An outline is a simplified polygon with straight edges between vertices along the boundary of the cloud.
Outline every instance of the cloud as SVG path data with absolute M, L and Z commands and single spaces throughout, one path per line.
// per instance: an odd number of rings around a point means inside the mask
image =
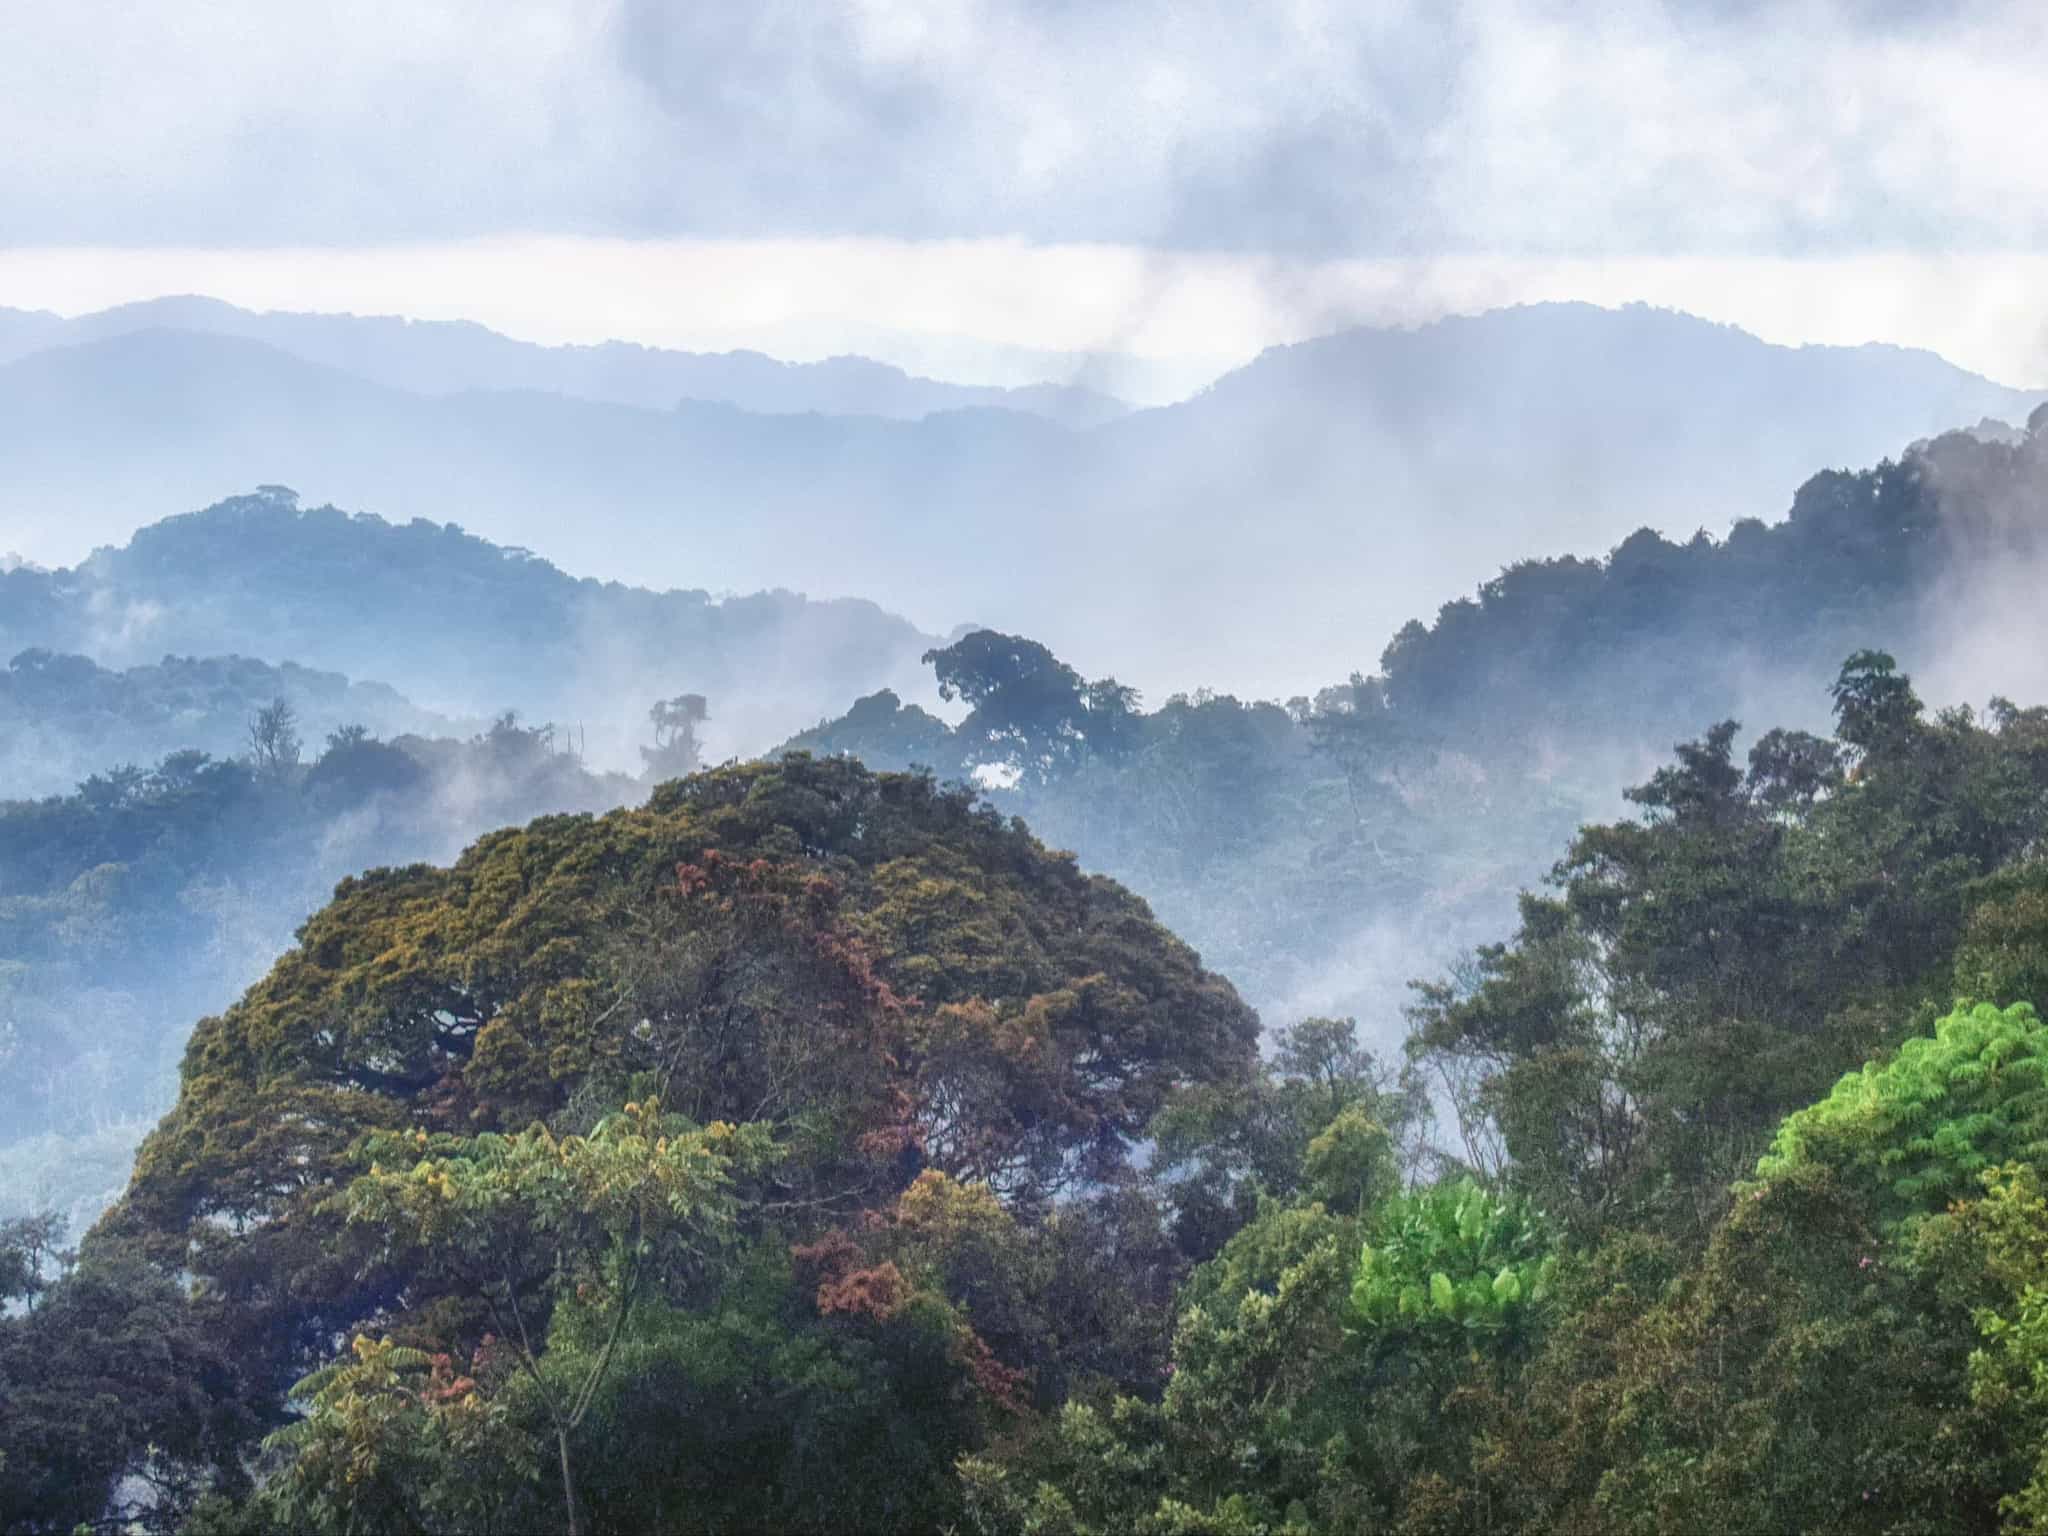
M 0 239 L 10 243 L 352 243 L 520 234 L 992 238 L 1383 257 L 1513 251 L 1526 255 L 1817 252 L 2037 245 L 2048 232 L 2048 149 L 2025 130 L 2048 65 L 2048 18 L 2026 0 L 1978 0 L 1938 7 L 1899 0 L 1568 4 L 1561 0 L 1090 0 L 757 0 L 747 5 L 667 0 L 312 0 L 79 0 L 43 7 L 16 2 L 0 69 Z

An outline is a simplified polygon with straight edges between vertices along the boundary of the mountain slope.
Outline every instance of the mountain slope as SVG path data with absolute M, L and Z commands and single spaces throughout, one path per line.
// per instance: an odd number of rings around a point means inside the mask
M 1469 590 L 1530 550 L 1598 556 L 1643 525 L 1679 537 L 1785 512 L 1787 491 L 1820 465 L 1868 463 L 1909 441 L 1987 416 L 2022 420 L 2033 399 L 1911 351 L 1772 347 L 1738 331 L 1663 312 L 1546 305 L 1401 332 L 1357 332 L 1269 353 L 1195 399 L 1079 434 L 1017 412 L 947 412 L 918 421 L 754 414 L 702 403 L 660 412 L 531 392 L 404 393 L 236 339 L 156 330 L 40 353 L 0 369 L 0 523 L 26 556 L 77 558 L 81 531 L 101 540 L 228 487 L 281 479 L 318 498 L 465 525 L 595 574 L 642 583 L 861 595 L 935 629 L 966 619 L 1039 636 L 1091 673 L 1110 671 L 1154 694 L 1200 684 L 1274 697 L 1368 664 L 1401 621 Z
M 1408 980 L 1511 925 L 1513 892 L 1536 883 L 1577 821 L 1616 814 L 1623 787 L 1652 775 L 1672 746 L 1723 720 L 1822 731 L 1843 662 L 1860 652 L 1890 652 L 1941 706 L 2041 694 L 2048 635 L 2030 598 L 2048 570 L 2048 414 L 2015 443 L 1951 433 L 1860 472 L 1823 471 L 1802 484 L 1783 523 L 1742 522 L 1723 540 L 1632 534 L 1604 561 L 1568 557 L 1518 561 L 1480 590 L 1398 630 L 1376 671 L 1278 705 L 1198 693 L 1146 710 L 1027 638 L 978 631 L 932 656 L 938 680 L 973 711 L 953 726 L 889 693 L 871 696 L 788 742 L 788 750 L 856 756 L 878 769 L 919 765 L 989 786 L 990 799 L 1084 861 L 1133 887 L 1272 1019 L 1316 1013 L 1356 1015 L 1375 1048 L 1393 1049 Z M 1821 760 L 1784 737 L 1764 752 L 1768 769 L 1795 779 Z
M 1059 427 L 1011 412 L 953 412 L 913 424 L 858 417 L 776 417 L 705 403 L 658 411 L 507 390 L 432 397 L 386 388 L 256 343 L 179 331 L 147 331 L 35 354 L 0 369 L 0 523 L 31 557 L 84 526 L 95 541 L 117 538 L 171 506 L 207 504 L 227 488 L 286 481 L 314 498 L 472 525 L 499 542 L 539 548 L 563 563 L 622 579 L 731 588 L 781 587 L 862 596 L 870 578 L 918 592 L 925 607 L 958 562 L 928 524 L 950 500 L 974 506 L 993 483 L 1037 490 L 1056 478 L 1071 448 Z
M 931 637 L 867 602 L 815 602 L 785 590 L 716 600 L 702 590 L 659 591 L 574 579 L 546 561 L 422 519 L 402 526 L 328 507 L 300 510 L 289 492 L 278 488 L 151 524 L 124 546 L 101 549 L 78 567 L 48 572 L 19 569 L 0 576 L 0 651 L 39 646 L 122 666 L 175 653 L 252 652 L 387 681 L 427 707 L 467 716 L 510 708 L 579 731 L 595 761 L 638 769 L 634 745 L 647 739 L 646 711 L 654 700 L 688 691 L 711 698 L 710 747 L 720 755 L 758 749 L 861 691 L 912 676 Z
M 786 362 L 752 351 L 697 353 L 611 341 L 596 345 L 547 346 L 516 340 L 471 322 L 415 321 L 393 316 L 250 311 L 204 297 L 184 296 L 137 302 L 68 320 L 47 314 L 0 310 L 0 362 L 44 348 L 106 340 L 148 330 L 173 329 L 260 342 L 312 363 L 337 368 L 373 383 L 439 396 L 475 389 L 528 389 L 660 410 L 686 400 L 728 404 L 763 414 L 846 414 L 913 420 L 941 411 L 980 408 L 1014 409 L 1082 428 L 1113 419 L 1129 408 L 1099 391 L 1053 383 L 1011 388 L 956 384 L 914 375 L 866 357 L 838 356 L 811 363 Z

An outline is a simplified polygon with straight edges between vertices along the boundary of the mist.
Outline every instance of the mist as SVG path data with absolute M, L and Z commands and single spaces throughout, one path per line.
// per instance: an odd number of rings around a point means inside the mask
M 1789 491 L 1816 467 L 1868 464 L 1914 440 L 1989 417 L 2022 422 L 2036 400 L 1910 350 L 1770 347 L 1738 331 L 1659 311 L 1547 305 L 1393 331 L 1357 330 L 1270 352 L 1177 406 L 1130 412 L 1085 428 L 1020 409 L 946 408 L 913 420 L 796 413 L 679 398 L 665 411 L 574 393 L 594 386 L 584 358 L 462 332 L 456 354 L 443 333 L 365 322 L 200 312 L 205 329 L 127 329 L 113 320 L 0 367 L 1 503 L 20 553 L 47 562 L 266 479 L 281 478 L 308 502 L 461 526 L 500 545 L 535 550 L 581 578 L 729 593 L 785 588 L 819 599 L 863 598 L 937 636 L 970 622 L 1039 636 L 1092 672 L 1111 672 L 1155 697 L 1205 686 L 1278 699 L 1370 663 L 1400 624 L 1474 587 L 1531 550 L 1598 556 L 1644 525 L 1678 538 L 1784 515 Z M 559 697 L 452 696 L 333 645 L 294 659 L 395 683 L 429 708 L 478 711 L 510 703 L 556 715 Z M 746 719 L 768 681 L 726 695 L 729 752 L 756 752 L 845 700 L 819 697 L 801 718 Z M 509 352 L 540 388 L 414 393 L 377 380 L 418 374 L 422 347 L 436 356 L 443 389 L 500 369 L 460 359 Z M 357 372 L 284 350 L 305 334 Z M 622 679 L 599 679 L 577 720 Z M 154 659 L 140 631 L 119 655 Z
M 2031 1530 L 2048 1508 L 2048 632 L 2048 155 L 2026 125 L 2048 74 L 2048 21 L 2016 0 L 1634 0 L 1192 6 L 1160 0 L 766 0 L 757 6 L 83 1 L 10 16 L 0 88 L 0 1529 L 190 1535 L 447 1531 L 1423 1533 Z

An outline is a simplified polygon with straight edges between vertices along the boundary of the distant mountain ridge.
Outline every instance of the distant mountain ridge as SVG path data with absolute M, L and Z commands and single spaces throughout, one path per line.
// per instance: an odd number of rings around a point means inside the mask
M 141 301 L 69 319 L 47 313 L 0 309 L 0 363 L 44 349 L 100 341 L 150 330 L 178 330 L 264 343 L 305 361 L 341 370 L 369 382 L 422 394 L 447 395 L 473 390 L 532 390 L 663 411 L 685 401 L 730 405 L 761 414 L 837 414 L 913 421 L 943 410 L 1012 409 L 1078 427 L 1095 426 L 1128 412 L 1128 405 L 1096 390 L 1053 383 L 1016 387 L 966 385 L 925 378 L 865 357 L 837 356 L 809 363 L 783 361 L 755 351 L 700 353 L 613 341 L 592 345 L 549 346 L 517 340 L 472 322 L 286 311 L 256 312 L 197 295 Z
M 537 549 L 571 569 L 646 585 L 859 596 L 937 632 L 962 619 L 1039 637 L 1092 676 L 1112 670 L 1153 695 L 1205 684 L 1252 696 L 1282 697 L 1369 663 L 1402 621 L 1472 590 L 1530 551 L 1598 557 L 1644 525 L 1677 538 L 1785 514 L 1789 492 L 1820 467 L 1873 463 L 1910 442 L 1988 418 L 2020 423 L 2038 399 L 1903 348 L 1776 348 L 1738 330 L 1663 311 L 1547 304 L 1401 331 L 1360 330 L 1269 352 L 1183 404 L 1135 413 L 1082 433 L 1018 411 L 946 411 L 910 422 L 858 416 L 764 415 L 710 403 L 652 410 L 531 391 L 407 392 L 246 339 L 177 330 L 142 331 L 32 353 L 0 368 L 0 543 L 47 563 L 233 487 L 283 480 L 318 499 L 470 527 L 498 543 Z
M 638 768 L 634 746 L 649 737 L 645 713 L 655 700 L 693 691 L 711 698 L 710 746 L 720 755 L 754 751 L 815 720 L 861 691 L 917 677 L 919 656 L 935 639 L 873 604 L 854 600 L 816 602 L 786 590 L 720 599 L 700 590 L 654 590 L 573 578 L 545 560 L 424 519 L 403 525 L 326 506 L 304 509 L 279 485 L 150 524 L 124 545 L 103 547 L 78 566 L 48 572 L 21 567 L 0 575 L 0 652 L 10 655 L 32 647 L 90 657 L 106 667 L 131 666 L 169 653 L 214 656 L 236 652 L 388 682 L 424 710 L 474 718 L 508 708 L 577 733 L 600 765 Z M 416 722 L 393 717 L 387 729 L 418 729 Z

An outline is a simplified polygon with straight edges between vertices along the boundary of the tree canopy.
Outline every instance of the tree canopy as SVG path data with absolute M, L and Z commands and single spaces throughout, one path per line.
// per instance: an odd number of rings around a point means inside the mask
M 1171 1239 L 1118 1213 L 1147 1124 L 1185 1086 L 1241 1084 L 1256 1064 L 1257 1017 L 1131 894 L 1050 851 L 963 792 L 837 760 L 783 759 L 669 783 L 642 809 L 548 818 L 486 837 L 446 869 L 415 865 L 346 880 L 265 980 L 192 1036 L 178 1104 L 143 1146 L 131 1186 L 92 1241 L 194 1276 L 206 1325 L 229 1331 L 269 1413 L 336 1335 L 378 1328 L 411 1347 L 474 1353 L 485 1330 L 504 1343 L 511 1298 L 552 1322 L 528 1321 L 541 1380 L 580 1352 L 575 1320 L 631 1288 L 647 1234 L 622 1238 L 607 1206 L 627 1187 L 594 1162 L 596 1184 L 534 1185 L 528 1164 L 559 1182 L 652 1099 L 679 1117 L 668 1130 L 636 1132 L 667 1159 L 734 1124 L 777 1154 L 752 1158 L 735 1194 L 751 1268 L 781 1323 L 869 1350 L 938 1350 L 929 1367 L 998 1403 L 1080 1372 L 1149 1370 L 1103 1289 L 1157 1264 L 1179 1273 Z M 623 1356 L 657 1345 L 643 1330 L 747 1327 L 744 1309 L 707 1324 L 686 1272 L 670 1262 L 643 1307 L 611 1302 Z M 421 1362 L 379 1352 L 306 1389 L 344 1418 Z M 592 1368 L 559 1414 L 549 1389 L 504 1411 L 543 1415 L 565 1447 L 603 1407 L 608 1372 Z M 508 1277 L 455 1280 L 444 1254 L 516 1265 Z M 610 1257 L 571 1290 L 578 1246 Z M 1090 1244 L 1113 1231 L 1128 1253 L 1104 1266 Z M 531 1286 L 515 1268 L 524 1252 L 544 1260 Z M 611 1248 L 571 1237 L 594 1221 Z

